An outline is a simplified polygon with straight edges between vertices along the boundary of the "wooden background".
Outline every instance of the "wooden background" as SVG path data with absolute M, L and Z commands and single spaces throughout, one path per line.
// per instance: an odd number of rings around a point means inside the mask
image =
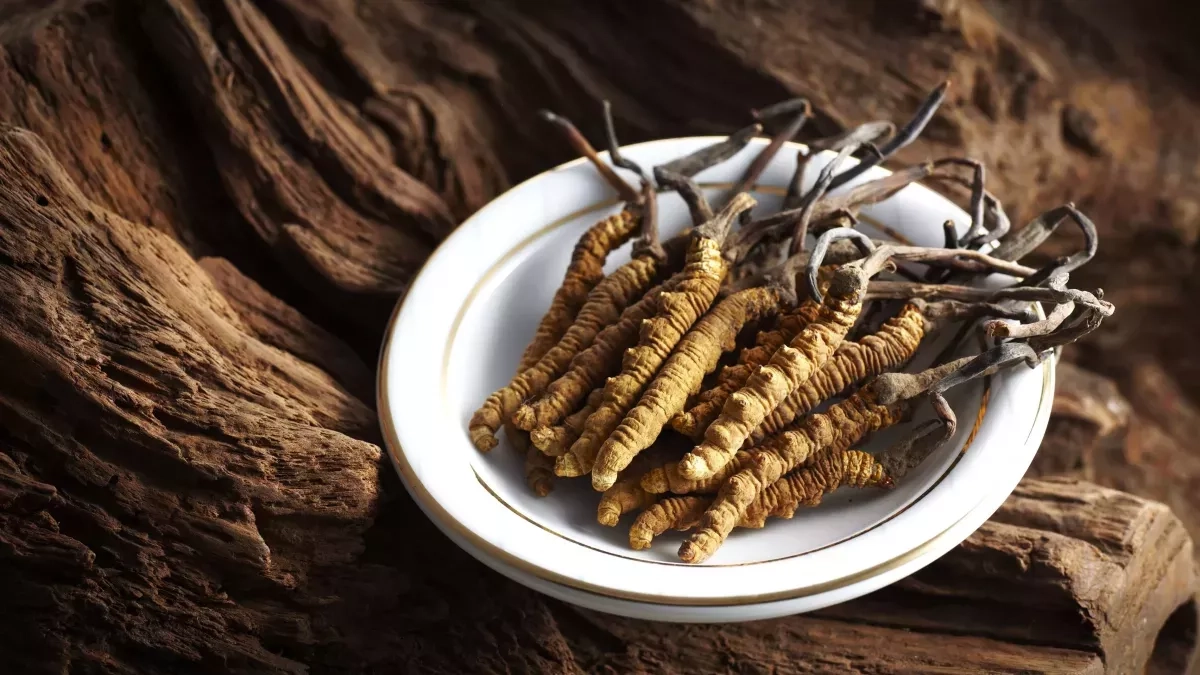
M 1200 4 L 1183 0 L 864 0 L 410 1 L 398 0 L 8 0 L 0 4 L 0 134 L 0 670 L 17 673 L 402 672 L 1138 672 L 1181 672 L 1195 642 L 1193 537 L 1200 533 L 1200 369 L 1195 267 L 1200 219 Z M 612 99 L 623 141 L 729 131 L 747 122 L 749 109 L 796 95 L 810 96 L 819 115 L 805 135 L 827 134 L 870 118 L 905 119 L 928 89 L 948 75 L 952 94 L 922 140 L 901 153 L 900 162 L 962 152 L 987 163 L 989 183 L 1017 224 L 1070 199 L 1097 220 L 1103 235 L 1099 257 L 1073 279 L 1082 288 L 1102 287 L 1118 311 L 1093 337 L 1066 352 L 1051 429 L 1032 473 L 1059 478 L 1027 481 L 991 523 L 933 567 L 879 594 L 809 616 L 737 626 L 671 626 L 624 620 L 572 609 L 507 582 L 456 549 L 413 506 L 382 459 L 373 407 L 373 366 L 385 318 L 420 263 L 454 225 L 505 188 L 571 155 L 532 113 L 550 106 L 598 137 L 600 98 Z M 1076 244 L 1068 233 L 1051 246 L 1065 251 Z

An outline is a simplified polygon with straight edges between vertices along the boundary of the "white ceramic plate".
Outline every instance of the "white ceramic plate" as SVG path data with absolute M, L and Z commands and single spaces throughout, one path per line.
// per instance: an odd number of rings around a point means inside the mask
M 772 520 L 764 530 L 737 530 L 716 554 L 703 565 L 684 565 L 675 556 L 681 537 L 664 536 L 648 551 L 632 551 L 627 544 L 628 517 L 615 529 L 595 523 L 596 495 L 586 480 L 558 481 L 552 495 L 540 500 L 525 488 L 521 459 L 504 441 L 488 455 L 475 451 L 466 434 L 467 419 L 489 393 L 506 383 L 561 279 L 575 240 L 589 225 L 620 208 L 614 196 L 589 165 L 579 159 L 535 177 L 502 195 L 460 226 L 432 256 L 393 315 L 381 356 L 378 406 L 389 453 L 409 492 L 435 524 L 472 554 L 515 579 L 545 592 L 560 586 L 585 605 L 584 596 L 606 599 L 602 610 L 629 613 L 628 607 L 694 607 L 697 611 L 674 611 L 675 618 L 695 621 L 703 608 L 758 606 L 785 613 L 810 609 L 873 590 L 872 579 L 894 579 L 916 561 L 942 554 L 978 526 L 960 527 L 991 497 L 1010 493 L 1039 447 L 1052 399 L 1054 362 L 1010 370 L 952 392 L 951 402 L 960 420 L 960 434 L 889 491 L 841 490 L 790 520 Z M 917 244 L 940 246 L 943 221 L 954 220 L 964 232 L 969 219 L 961 209 L 924 187 L 913 186 L 863 213 L 867 231 L 879 222 Z M 775 210 L 795 166 L 797 144 L 789 144 L 766 169 L 755 193 L 759 213 Z M 719 137 L 659 140 L 622 149 L 635 161 L 651 167 L 718 141 Z M 759 138 L 734 158 L 696 177 L 714 199 L 739 176 L 766 142 Z M 689 222 L 679 196 L 669 192 L 660 197 L 661 232 L 668 237 Z M 881 448 L 910 428 L 906 425 L 879 435 L 865 449 Z M 924 367 L 940 346 L 923 347 L 910 368 Z M 823 152 L 810 163 L 808 184 L 831 155 Z M 629 245 L 609 257 L 609 270 L 628 260 Z M 850 185 L 888 174 L 876 167 Z M 913 422 L 930 417 L 924 410 Z

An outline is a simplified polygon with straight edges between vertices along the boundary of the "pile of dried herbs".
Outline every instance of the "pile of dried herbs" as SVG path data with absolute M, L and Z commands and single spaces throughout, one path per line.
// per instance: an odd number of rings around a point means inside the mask
M 905 126 L 877 120 L 810 144 L 803 152 L 780 211 L 752 221 L 752 187 L 775 153 L 802 128 L 811 110 L 802 98 L 755 111 L 756 121 L 721 142 L 648 171 L 620 154 L 607 103 L 604 110 L 611 163 L 642 177 L 638 188 L 623 180 L 568 120 L 548 112 L 543 114 L 622 196 L 624 209 L 592 226 L 578 241 L 562 283 L 510 382 L 487 399 L 468 423 L 471 440 L 481 452 L 493 449 L 501 428 L 525 458 L 527 484 L 540 496 L 548 495 L 556 479 L 586 477 L 600 496 L 597 521 L 615 527 L 623 514 L 640 511 L 630 529 L 630 545 L 641 550 L 668 529 L 691 531 L 678 555 L 692 564 L 708 559 L 736 527 L 764 527 L 769 517 L 788 518 L 840 487 L 889 489 L 956 433 L 957 420 L 944 395 L 950 388 L 1019 364 L 1034 367 L 1051 351 L 1092 331 L 1115 310 L 1100 293 L 1068 288 L 1069 274 L 1096 255 L 1096 227 L 1071 204 L 1052 209 L 1014 232 L 1000 202 L 986 189 L 983 165 L 968 158 L 947 157 L 895 170 L 884 178 L 835 191 L 917 138 L 947 92 L 945 84 L 933 91 Z M 968 187 L 971 226 L 963 237 L 947 221 L 943 248 L 929 248 L 873 239 L 857 229 L 858 212 L 923 179 Z M 720 203 L 711 203 L 691 177 L 734 156 L 772 122 L 781 128 Z M 1020 263 L 1067 220 L 1081 229 L 1086 245 L 1077 253 L 1036 269 Z M 656 196 L 663 189 L 677 191 L 687 204 L 694 225 L 670 240 L 659 241 Z M 983 353 L 953 360 L 947 348 L 927 370 L 901 373 L 921 345 L 952 332 L 952 348 L 971 338 L 983 342 Z M 916 427 L 905 440 L 875 455 L 857 449 L 870 434 L 907 420 L 921 405 L 930 405 L 937 418 Z M 609 275 L 602 271 L 607 255 L 633 238 L 632 259 Z M 971 284 L 972 278 L 994 272 L 1017 278 L 1013 286 L 990 291 Z M 822 149 L 837 154 L 804 191 L 807 162 Z M 848 158 L 858 155 L 859 163 L 839 173 Z M 1046 308 L 1045 319 L 1032 311 L 1035 302 Z

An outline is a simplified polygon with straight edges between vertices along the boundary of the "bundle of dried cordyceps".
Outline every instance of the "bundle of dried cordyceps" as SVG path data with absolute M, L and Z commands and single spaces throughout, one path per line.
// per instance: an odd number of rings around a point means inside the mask
M 787 518 L 841 486 L 889 488 L 955 434 L 957 422 L 944 393 L 957 385 L 1021 363 L 1034 367 L 1049 351 L 1086 335 L 1114 310 L 1100 293 L 1068 289 L 1068 274 L 1095 256 L 1098 241 L 1094 225 L 1071 204 L 1052 209 L 1014 233 L 999 201 L 985 189 L 983 166 L 968 158 L 948 157 L 896 170 L 887 177 L 833 192 L 915 139 L 945 97 L 945 84 L 932 92 L 909 123 L 870 122 L 802 150 L 781 212 L 750 221 L 751 188 L 771 158 L 806 123 L 811 107 L 801 98 L 755 112 L 756 122 L 708 148 L 647 171 L 620 154 L 607 102 L 604 111 L 611 162 L 642 177 L 640 189 L 629 185 L 604 161 L 570 122 L 552 113 L 542 113 L 623 197 L 624 210 L 593 225 L 579 240 L 561 286 L 509 384 L 489 397 L 468 423 L 471 440 L 483 452 L 495 447 L 500 426 L 525 459 L 527 484 L 544 497 L 556 478 L 587 476 L 600 496 L 598 522 L 614 527 L 623 514 L 641 509 L 630 530 L 630 545 L 641 550 L 667 529 L 692 530 L 678 554 L 693 564 L 709 558 L 735 527 L 764 527 L 768 516 Z M 970 229 L 960 238 L 952 222 L 945 223 L 943 249 L 874 240 L 855 228 L 858 212 L 921 179 L 942 181 L 970 188 Z M 711 204 L 691 177 L 739 153 L 770 122 L 782 127 L 720 204 Z M 950 360 L 951 348 L 924 372 L 901 373 L 923 341 L 956 327 L 952 348 L 974 332 L 990 347 L 977 356 Z M 1069 219 L 1084 233 L 1084 249 L 1038 270 L 1019 263 Z M 854 449 L 867 435 L 907 419 L 921 402 L 928 402 L 938 417 L 916 427 L 907 440 L 876 455 Z M 665 243 L 658 240 L 656 196 L 660 188 L 680 192 L 694 225 Z M 802 180 L 807 161 L 821 149 L 837 153 L 806 192 Z M 965 284 L 972 276 L 999 272 L 1019 280 L 1012 286 L 992 291 Z M 610 275 L 601 271 L 608 254 L 636 236 L 631 260 Z M 844 160 L 857 153 L 860 163 L 838 174 Z M 1041 319 L 1030 309 L 1039 301 L 1049 312 Z M 831 399 L 838 399 L 820 413 L 809 412 Z M 924 265 L 919 274 L 904 264 Z

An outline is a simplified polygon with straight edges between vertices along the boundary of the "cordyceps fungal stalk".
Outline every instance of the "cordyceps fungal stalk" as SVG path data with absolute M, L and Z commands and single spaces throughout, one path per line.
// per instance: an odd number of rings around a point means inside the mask
M 873 334 L 865 336 L 856 342 L 843 341 L 829 361 L 805 383 L 791 392 L 750 435 L 746 445 L 751 447 L 784 428 L 799 416 L 805 414 L 824 401 L 857 383 L 902 365 L 912 358 L 926 333 L 926 321 L 922 312 L 923 303 L 912 302 L 905 305 L 898 314 L 887 321 Z
M 590 393 L 584 406 L 566 417 L 561 425 L 534 428 L 530 433 L 531 443 L 547 456 L 556 457 L 564 454 L 581 433 L 586 420 L 603 399 L 603 387 L 598 387 Z
M 736 261 L 743 260 L 749 253 L 763 242 L 776 241 L 793 232 L 806 230 L 808 221 L 820 221 L 842 212 L 851 217 L 860 209 L 888 198 L 909 184 L 928 176 L 935 166 L 931 163 L 908 168 L 885 177 L 856 187 L 842 195 L 826 197 L 826 190 L 833 177 L 833 172 L 848 158 L 850 153 L 890 130 L 890 122 L 873 122 L 859 126 L 840 136 L 813 144 L 811 153 L 800 158 L 783 210 L 750 223 L 735 235 L 729 245 L 729 257 Z M 818 147 L 827 147 L 839 151 L 838 155 L 823 168 L 814 186 L 807 193 L 798 193 L 803 172 Z M 802 249 L 793 238 L 793 249 Z M 790 192 L 794 190 L 798 192 L 794 199 Z
M 652 445 L 671 416 L 682 409 L 690 395 L 698 391 L 705 376 L 714 370 L 722 354 L 734 348 L 737 335 L 744 325 L 778 311 L 779 295 L 777 289 L 760 287 L 740 291 L 724 299 L 697 321 L 680 340 L 674 350 L 642 394 L 639 400 L 601 446 L 592 470 L 593 487 L 605 490 L 637 454 Z
M 604 277 L 603 266 L 608 254 L 628 241 L 634 235 L 640 218 L 636 208 L 641 197 L 605 164 L 578 129 L 565 118 L 546 112 L 542 116 L 560 129 L 572 147 L 591 162 L 602 176 L 630 205 L 619 213 L 594 224 L 577 242 L 562 283 L 536 330 L 535 335 L 523 354 L 517 370 L 518 374 L 530 367 L 556 343 L 570 326 L 592 287 Z
M 711 476 L 733 457 L 751 433 L 789 393 L 803 384 L 828 361 L 858 317 L 868 279 L 881 269 L 887 258 L 872 253 L 864 260 L 844 265 L 834 273 L 817 319 L 807 326 L 787 344 L 780 347 L 766 364 L 751 376 L 743 387 L 729 396 L 720 414 L 705 431 L 704 441 L 680 460 L 680 471 L 686 478 L 699 479 Z M 865 235 L 853 230 L 835 229 L 822 235 L 808 262 L 808 273 L 812 294 L 819 294 L 817 272 L 824 253 L 835 238 L 850 238 L 869 248 L 874 246 Z
M 945 81 L 931 92 L 921 105 L 912 119 L 894 136 L 879 148 L 879 152 L 865 158 L 857 165 L 837 176 L 830 185 L 828 189 L 832 191 L 854 179 L 893 155 L 916 139 L 932 118 L 944 100 L 950 85 L 950 81 Z
M 799 214 L 792 240 L 792 253 L 805 251 L 808 227 L 814 207 L 830 188 L 834 178 L 834 173 L 854 151 L 865 146 L 873 147 L 873 141 L 881 136 L 885 127 L 877 123 L 868 123 L 857 128 L 832 143 L 828 149 L 839 151 L 837 155 L 822 169 L 813 188 L 800 199 L 798 206 Z
M 600 524 L 610 527 L 616 526 L 620 518 L 624 514 L 632 511 L 649 507 L 656 501 L 657 497 L 643 490 L 640 485 L 641 474 L 634 473 L 633 475 L 621 478 L 604 492 L 597 508 L 597 520 Z
M 774 135 L 765 149 L 752 162 L 745 173 L 731 189 L 729 194 L 736 194 L 752 190 L 758 179 L 782 146 L 792 139 L 800 131 L 811 116 L 811 105 L 805 98 L 797 98 L 771 105 L 755 113 L 756 119 L 761 123 L 775 117 L 791 115 L 791 119 L 780 132 Z
M 727 265 L 721 253 L 721 245 L 735 219 L 754 206 L 756 200 L 744 193 L 734 197 L 714 218 L 695 230 L 683 271 L 672 279 L 673 291 L 660 293 L 657 311 L 654 317 L 643 322 L 638 344 L 627 351 L 623 359 L 621 372 L 606 383 L 604 401 L 588 419 L 583 433 L 570 450 L 556 461 L 556 474 L 563 476 L 576 476 L 591 472 L 597 452 L 685 333 L 712 304 L 727 273 Z
M 893 482 L 884 465 L 867 453 L 857 450 L 831 452 L 821 451 L 811 463 L 794 471 L 770 486 L 749 505 L 736 524 L 737 528 L 763 528 L 770 516 L 789 520 L 800 506 L 817 506 L 824 495 L 841 487 L 891 487 Z M 638 550 L 649 548 L 654 538 L 669 530 L 687 531 L 699 524 L 704 513 L 712 505 L 713 497 L 709 495 L 686 495 L 662 498 L 641 513 L 630 528 L 629 539 L 631 547 Z
M 730 477 L 722 486 L 713 504 L 704 515 L 700 524 L 701 528 L 686 541 L 679 551 L 680 558 L 689 563 L 699 563 L 711 556 L 734 528 L 749 506 L 767 488 L 789 472 L 804 464 L 818 451 L 832 445 L 857 443 L 864 435 L 897 423 L 908 407 L 906 400 L 886 405 L 878 403 L 869 384 L 849 398 L 832 406 L 826 412 L 810 415 L 795 426 L 764 442 L 758 449 L 748 467 Z

